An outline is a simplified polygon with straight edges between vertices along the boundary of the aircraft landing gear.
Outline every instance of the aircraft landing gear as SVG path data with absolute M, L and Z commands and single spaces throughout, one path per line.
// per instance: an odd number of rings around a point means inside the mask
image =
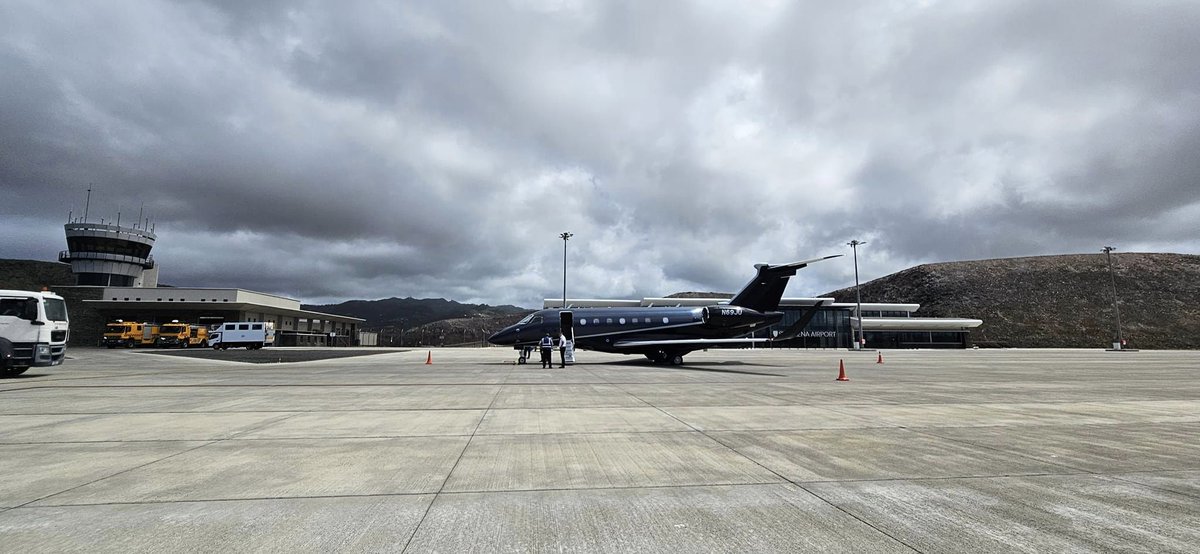
M 533 348 L 531 347 L 524 347 L 519 349 L 519 357 L 516 364 L 526 364 L 528 360 L 531 355 Z
M 645 354 L 646 357 L 652 362 L 656 364 L 683 365 L 683 355 L 678 353 L 670 352 L 660 350 L 655 352 Z

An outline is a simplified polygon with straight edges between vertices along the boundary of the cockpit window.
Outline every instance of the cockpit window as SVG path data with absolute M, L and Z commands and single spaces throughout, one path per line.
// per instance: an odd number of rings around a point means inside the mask
M 534 322 L 535 318 L 539 324 L 541 321 L 541 316 L 536 312 L 535 312 L 528 315 L 522 319 L 516 324 L 521 325 L 527 325 Z

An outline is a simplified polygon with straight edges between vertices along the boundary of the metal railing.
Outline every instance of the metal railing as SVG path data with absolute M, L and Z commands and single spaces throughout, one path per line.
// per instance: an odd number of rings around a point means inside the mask
M 64 250 L 59 252 L 59 261 L 66 263 L 76 260 L 91 260 L 127 263 L 141 266 L 146 269 L 151 269 L 156 265 L 152 255 L 149 255 L 144 258 L 119 254 L 96 252 L 72 252 L 68 250 Z

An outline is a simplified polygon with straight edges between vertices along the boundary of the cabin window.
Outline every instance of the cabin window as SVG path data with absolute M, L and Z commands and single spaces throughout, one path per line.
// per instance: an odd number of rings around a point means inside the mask
M 666 324 L 669 323 L 669 318 L 667 317 L 663 317 L 662 319 L 662 323 Z

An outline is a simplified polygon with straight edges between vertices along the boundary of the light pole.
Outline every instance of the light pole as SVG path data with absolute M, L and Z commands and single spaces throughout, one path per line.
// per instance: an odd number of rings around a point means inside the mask
M 569 232 L 562 232 L 559 236 L 564 242 L 563 271 L 563 296 L 562 309 L 567 309 L 567 294 L 566 290 L 567 276 L 567 241 L 574 235 Z
M 863 338 L 860 288 L 859 281 L 859 276 L 857 260 L 857 246 L 866 244 L 866 241 L 859 241 L 855 239 L 846 244 L 852 247 L 854 254 L 855 280 L 856 302 L 857 334 L 857 338 L 854 342 L 854 349 L 857 350 L 862 347 Z
M 1111 253 L 1116 248 L 1109 246 L 1105 246 L 1102 250 L 1106 255 L 1110 279 L 1112 293 L 1116 327 L 1115 330 L 1115 339 L 1113 346 L 1113 350 L 1121 350 L 1123 346 L 1123 342 L 1121 334 L 1121 328 L 1120 317 L 1117 294 L 1115 284 L 1115 276 L 1112 261 Z

